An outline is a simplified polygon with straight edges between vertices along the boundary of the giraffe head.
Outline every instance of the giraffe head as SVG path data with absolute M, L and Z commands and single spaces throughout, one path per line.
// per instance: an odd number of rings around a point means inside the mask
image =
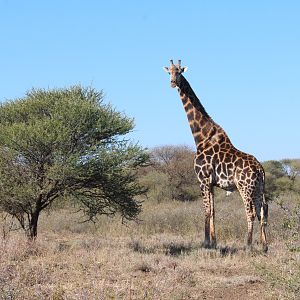
M 172 88 L 179 87 L 180 83 L 181 74 L 186 71 L 187 71 L 187 67 L 181 67 L 181 60 L 178 60 L 178 64 L 176 66 L 173 62 L 173 60 L 170 60 L 170 67 L 164 67 L 164 70 L 168 73 L 170 74 L 170 83 Z

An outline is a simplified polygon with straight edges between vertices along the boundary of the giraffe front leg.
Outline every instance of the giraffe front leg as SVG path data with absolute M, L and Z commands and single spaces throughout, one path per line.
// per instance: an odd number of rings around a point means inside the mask
M 203 198 L 204 207 L 205 219 L 205 226 L 204 231 L 205 229 L 205 234 L 204 245 L 203 243 L 204 248 L 210 248 L 210 203 L 209 198 Z
M 214 198 L 213 193 L 210 193 L 210 234 L 211 244 L 211 248 L 216 248 L 217 244 L 216 240 L 215 227 L 215 217 L 214 202 Z
M 216 237 L 215 230 L 214 215 L 215 217 L 214 208 L 214 203 L 213 194 L 212 190 L 208 187 L 206 187 L 202 189 L 201 188 L 202 192 L 203 199 L 205 218 L 205 234 L 204 247 L 207 248 L 215 248 L 216 246 Z

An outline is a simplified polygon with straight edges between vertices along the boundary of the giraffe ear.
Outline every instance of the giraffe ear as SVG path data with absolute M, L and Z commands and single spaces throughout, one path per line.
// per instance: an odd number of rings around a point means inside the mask
M 182 70 L 181 71 L 182 73 L 187 71 L 188 69 L 188 67 L 184 67 L 180 69 Z
M 167 67 L 163 67 L 164 71 L 168 73 L 169 73 L 169 68 Z

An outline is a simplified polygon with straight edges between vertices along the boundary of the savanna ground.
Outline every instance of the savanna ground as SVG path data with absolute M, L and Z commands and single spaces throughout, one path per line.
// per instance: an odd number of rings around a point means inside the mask
M 1 224 L 2 231 L 0 243 L 0 299 L 300 299 L 300 250 L 292 247 L 297 237 L 290 235 L 289 225 L 284 227 L 285 211 L 275 204 L 270 204 L 270 216 L 268 229 L 269 251 L 266 256 L 260 249 L 257 220 L 253 252 L 247 252 L 244 248 L 246 225 L 244 209 L 241 198 L 235 193 L 226 198 L 223 193 L 217 197 L 216 208 L 218 248 L 214 250 L 203 249 L 201 245 L 203 238 L 203 215 L 201 201 L 183 202 L 167 201 L 159 203 L 152 201 L 145 201 L 139 223 L 131 222 L 123 225 L 119 219 L 114 219 L 103 216 L 95 225 L 90 223 L 78 223 L 78 215 L 73 208 L 58 209 L 48 214 L 43 214 L 40 221 L 39 236 L 35 243 L 28 242 L 21 232 L 7 232 L 9 224 Z M 283 200 L 293 202 L 297 196 L 286 196 Z

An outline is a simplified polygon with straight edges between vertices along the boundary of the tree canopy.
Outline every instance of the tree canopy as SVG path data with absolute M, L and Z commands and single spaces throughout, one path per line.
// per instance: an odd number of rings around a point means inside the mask
M 282 193 L 289 191 L 292 191 L 298 193 L 300 192 L 300 159 L 285 159 L 278 161 L 272 160 L 264 162 L 263 165 L 265 170 L 266 176 L 266 185 L 265 187 L 267 196 L 269 199 L 273 199 L 277 197 Z
M 67 196 L 76 201 L 91 221 L 100 214 L 108 214 L 113 215 L 118 211 L 125 219 L 135 219 L 141 209 L 141 203 L 134 197 L 145 192 L 144 188 L 138 184 L 135 170 L 147 162 L 148 157 L 144 149 L 126 139 L 125 135 L 134 128 L 133 120 L 121 113 L 116 111 L 111 105 L 103 103 L 103 93 L 92 88 L 84 88 L 79 85 L 71 88 L 47 90 L 32 90 L 23 98 L 2 103 L 0 107 L 0 209 L 16 217 L 24 230 L 32 237 L 37 236 L 37 224 L 40 212 L 51 204 L 55 200 Z

